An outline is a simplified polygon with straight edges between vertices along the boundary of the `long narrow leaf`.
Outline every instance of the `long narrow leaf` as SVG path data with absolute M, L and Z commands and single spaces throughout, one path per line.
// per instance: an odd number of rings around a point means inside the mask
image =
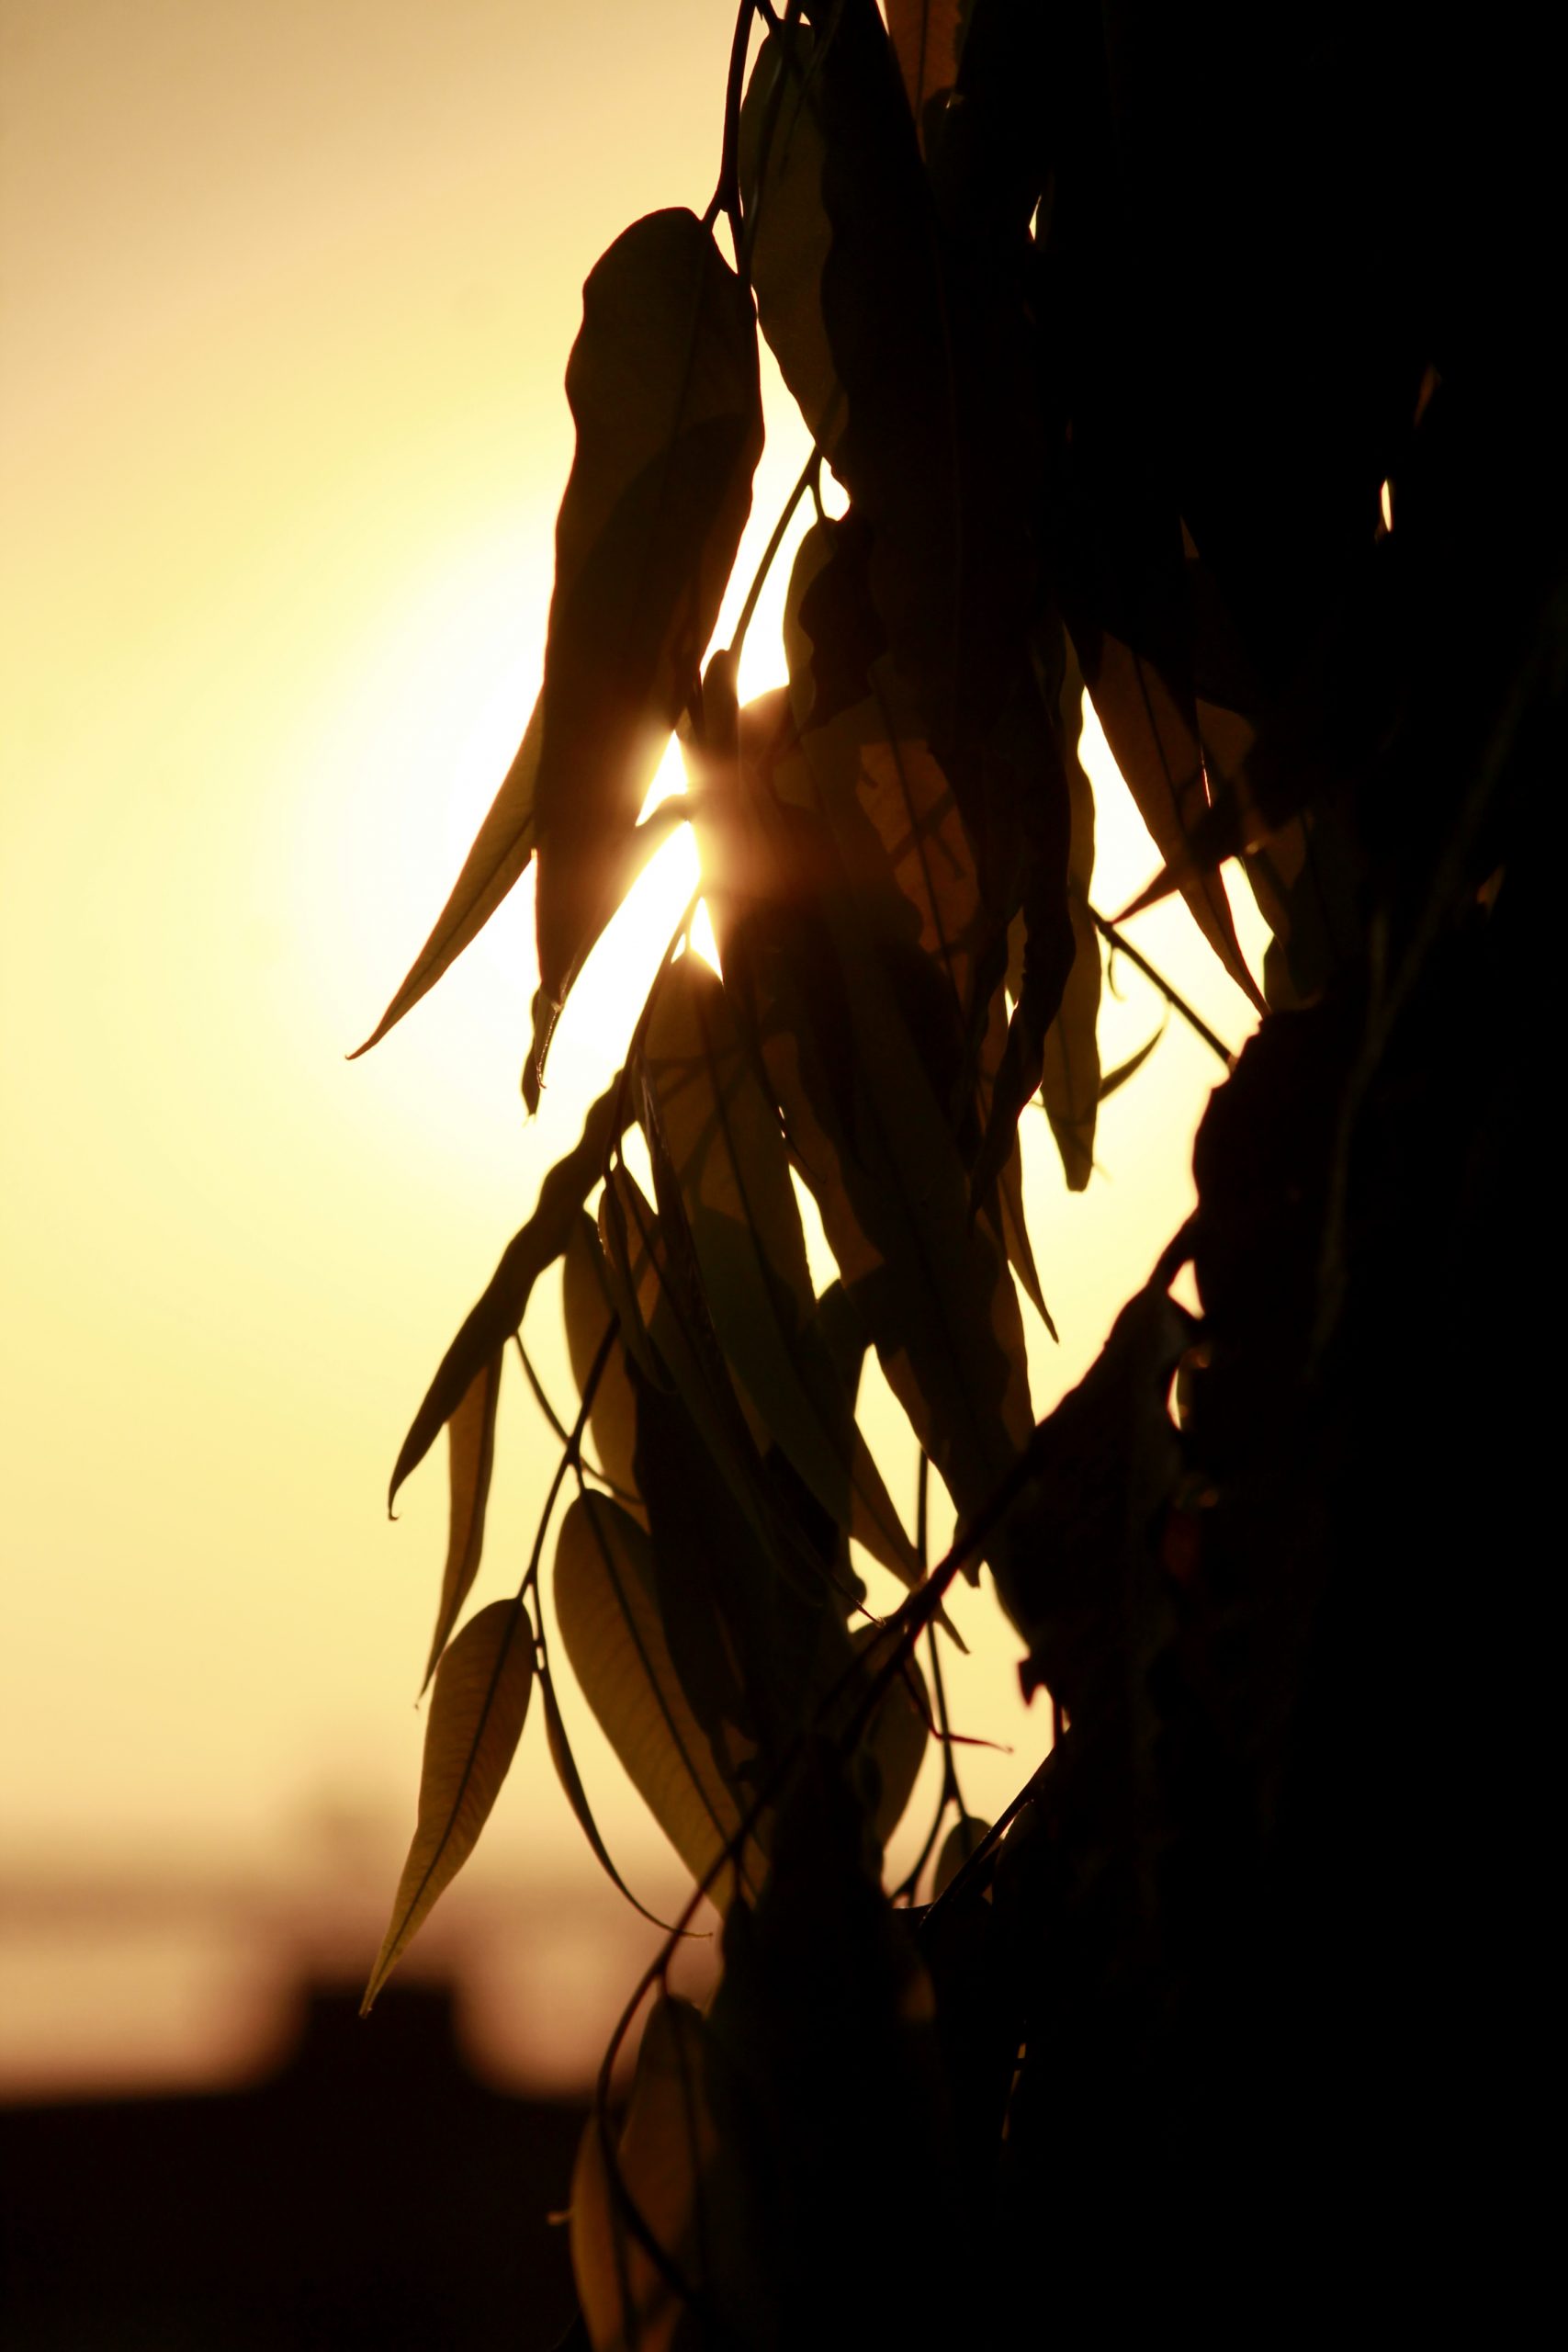
M 395 1896 L 389 1925 L 364 1996 L 361 2012 L 367 2012 L 392 1968 L 475 1845 L 508 1770 L 524 1726 L 534 1674 L 533 1632 L 525 1611 L 516 1599 L 492 1602 L 469 1621 L 446 1653 L 437 1670 L 426 1730 L 416 1827 Z
M 476 1379 L 519 1327 L 536 1281 L 567 1249 L 578 1211 L 602 1174 L 610 1146 L 626 1123 L 622 1089 L 615 1081 L 589 1110 L 579 1143 L 545 1175 L 536 1211 L 508 1246 L 482 1295 L 470 1311 L 443 1359 L 400 1450 L 388 1493 L 389 1511 L 400 1487 L 468 1394 Z
M 535 788 L 539 764 L 542 705 L 536 705 L 521 743 L 443 910 L 419 954 L 374 1031 L 349 1058 L 355 1058 L 374 1046 L 434 984 L 487 922 L 525 870 L 533 854 L 535 832 Z
M 477 1573 L 481 1555 L 486 1511 L 493 1465 L 497 1411 L 503 1358 L 500 1351 L 483 1365 L 448 1421 L 449 1471 L 449 1531 L 440 1603 L 422 1690 L 427 1687 Z

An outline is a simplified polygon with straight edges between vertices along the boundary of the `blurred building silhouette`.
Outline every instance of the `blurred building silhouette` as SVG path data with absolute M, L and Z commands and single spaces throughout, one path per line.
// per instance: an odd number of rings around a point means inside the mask
M 476 2079 L 459 2052 L 451 1990 L 439 1984 L 392 1985 L 367 2024 L 357 2018 L 357 1990 L 316 1985 L 300 1995 L 299 2037 L 277 2071 L 250 2086 L 224 2092 L 24 2105 L 0 2110 L 0 2346 L 13 2352 L 354 2352 L 418 2346 L 425 2352 L 531 2352 L 556 2343 L 573 2312 L 565 2229 L 547 2217 L 564 2209 L 584 2109 L 572 2101 L 512 2097 Z

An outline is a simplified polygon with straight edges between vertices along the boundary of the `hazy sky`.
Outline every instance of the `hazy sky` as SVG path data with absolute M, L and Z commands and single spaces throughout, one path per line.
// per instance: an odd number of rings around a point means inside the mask
M 346 1065 L 425 933 L 525 719 L 539 672 L 554 512 L 571 454 L 561 379 L 587 268 L 624 224 L 659 205 L 705 205 L 716 175 L 731 11 L 725 0 L 580 0 L 568 9 L 478 0 L 0 0 L 0 640 L 4 1509 L 0 1647 L 0 1855 L 273 1851 L 328 1801 L 412 1822 L 421 1727 L 411 1708 L 433 1616 L 446 1518 L 440 1460 L 414 1479 L 395 1528 L 380 1508 L 389 1462 L 430 1371 L 604 1073 L 637 1005 L 649 946 L 690 887 L 684 833 L 597 958 L 558 1036 L 544 1112 L 528 1126 L 516 1089 L 532 980 L 528 892 L 373 1056 Z M 1034 1351 L 1038 1407 L 1078 1373 L 1185 1208 L 1190 1135 L 1215 1067 L 1174 1024 L 1146 1072 L 1107 1108 L 1091 1193 L 1070 1201 L 1040 1118 L 1028 1121 L 1036 1253 L 1065 1344 Z M 972 1803 L 993 1811 L 1024 1775 L 1045 1729 L 1017 1704 L 1012 1642 L 985 1595 L 955 1604 L 976 1654 L 957 1678 L 961 1727 L 1021 1743 L 1017 1757 L 975 1758 Z M 552 1455 L 519 1382 L 506 1394 L 484 1598 L 514 1585 Z M 488 1837 L 504 1869 L 557 1871 L 581 1849 L 534 1725 Z M 1167 909 L 1135 930 L 1233 1039 L 1248 1013 Z M 665 1850 L 586 1724 L 580 1749 L 606 1829 L 635 1865 Z M 1097 896 L 1119 904 L 1156 863 L 1134 818 L 1108 798 Z M 741 586 L 803 452 L 775 401 Z M 1158 1006 L 1131 972 L 1106 1021 L 1111 1058 L 1150 1035 Z M 530 1311 L 540 1366 L 564 1390 L 554 1287 Z M 773 599 L 752 628 L 749 686 L 780 674 Z M 913 1494 L 907 1437 L 888 1458 L 895 1495 Z

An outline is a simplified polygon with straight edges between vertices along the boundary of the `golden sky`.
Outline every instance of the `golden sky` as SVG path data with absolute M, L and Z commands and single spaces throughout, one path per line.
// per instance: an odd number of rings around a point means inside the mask
M 391 1456 L 435 1361 L 607 1070 L 693 870 L 683 832 L 601 950 L 558 1035 L 544 1111 L 530 1127 L 516 1090 L 533 978 L 528 892 L 366 1061 L 346 1065 L 424 934 L 526 718 L 540 666 L 553 518 L 571 452 L 561 380 L 587 268 L 626 221 L 666 203 L 704 208 L 717 170 L 728 1 L 232 0 L 0 0 L 0 793 L 4 1581 L 0 1620 L 0 1866 L 19 1856 L 279 1855 L 321 1805 L 360 1806 L 407 1835 L 421 1731 L 411 1707 L 433 1617 L 446 1511 L 439 1460 L 413 1479 L 394 1528 L 380 1507 Z M 1185 1208 L 1190 1136 L 1216 1066 L 1174 1023 L 1148 1069 L 1106 1109 L 1090 1194 L 1069 1200 L 1042 1120 L 1028 1123 L 1036 1253 L 1064 1341 L 1034 1353 L 1038 1407 L 1078 1373 Z M 984 1595 L 956 1603 L 976 1656 L 957 1675 L 960 1727 L 1021 1743 L 1015 1757 L 974 1758 L 972 1804 L 994 1812 L 1040 1751 L 1045 1726 L 1017 1704 L 1012 1645 Z M 555 1789 L 536 1724 L 473 1871 L 594 1870 Z M 507 1390 L 483 1599 L 514 1584 L 552 1456 L 519 1381 Z M 1233 1040 L 1249 1024 L 1244 1001 L 1164 908 L 1134 931 Z M 664 1849 L 578 1709 L 581 1758 L 608 1833 L 631 1867 L 665 1870 Z M 1156 862 L 1112 776 L 1101 820 L 1100 905 L 1128 899 Z M 740 588 L 802 458 L 799 430 L 775 399 Z M 1110 1060 L 1151 1034 L 1158 1004 L 1130 971 L 1106 1018 Z M 780 675 L 774 596 L 750 632 L 748 689 Z M 564 1391 L 553 1288 L 530 1311 L 541 1369 Z M 895 1495 L 913 1494 L 905 1439 L 889 1459 Z

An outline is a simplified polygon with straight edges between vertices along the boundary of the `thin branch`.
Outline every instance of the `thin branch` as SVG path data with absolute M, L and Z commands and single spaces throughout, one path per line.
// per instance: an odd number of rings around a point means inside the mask
M 763 586 L 800 500 L 809 487 L 816 492 L 821 460 L 821 451 L 814 447 L 780 514 L 760 562 L 734 630 L 728 650 L 732 661 L 738 663 L 744 639 Z
M 581 1467 L 581 1446 L 599 1383 L 619 1331 L 614 1317 L 607 1323 L 584 1384 L 580 1410 L 565 1443 L 544 1503 L 529 1562 L 517 1595 L 520 1603 L 529 1589 L 536 1589 L 538 1572 L 548 1525 L 569 1469 Z
M 536 1402 L 555 1436 L 563 1445 L 570 1443 L 570 1433 L 557 1413 L 525 1350 L 520 1329 L 512 1334 L 524 1373 Z
M 1228 1071 L 1235 1057 L 1222 1040 L 1139 950 L 1133 946 L 1112 922 L 1090 908 L 1090 918 L 1100 935 L 1154 985 L 1170 1005 L 1218 1057 Z
M 711 230 L 722 210 L 728 221 L 738 270 L 741 266 L 742 228 L 739 178 L 739 126 L 755 0 L 740 0 L 732 41 L 726 96 L 721 163 L 718 182 L 704 217 L 704 225 Z

